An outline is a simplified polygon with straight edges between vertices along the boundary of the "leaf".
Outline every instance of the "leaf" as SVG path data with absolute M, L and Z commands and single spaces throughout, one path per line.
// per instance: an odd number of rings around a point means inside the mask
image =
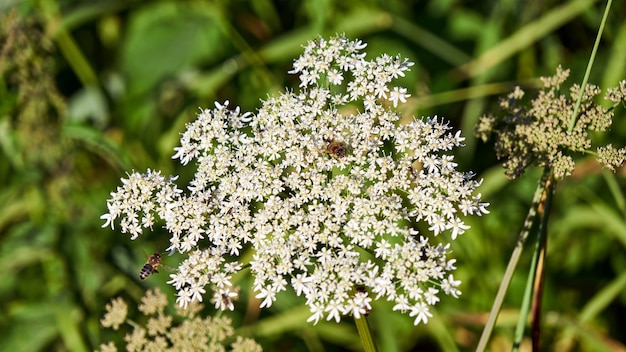
M 586 11 L 596 0 L 577 0 L 554 8 L 536 21 L 529 23 L 505 39 L 500 41 L 474 60 L 460 67 L 458 70 L 468 77 L 474 77 L 486 70 L 503 62 L 516 53 L 528 47 L 544 36 Z
M 16 304 L 9 307 L 8 314 L 12 320 L 9 328 L 2 332 L 3 337 L 0 341 L 0 351 L 21 351 L 19 352 L 42 351 L 58 334 L 58 328 L 54 316 L 55 305 L 47 302 L 43 303 Z
M 217 22 L 206 16 L 205 12 L 194 11 L 192 7 L 182 4 L 171 2 L 159 2 L 151 6 L 147 6 L 135 12 L 131 18 L 127 37 L 122 50 L 122 68 L 128 78 L 131 95 L 144 92 L 153 87 L 166 76 L 174 74 L 201 62 L 210 62 L 224 56 L 229 49 L 228 41 L 218 27 Z
M 117 170 L 129 170 L 131 163 L 127 154 L 119 146 L 112 142 L 103 135 L 102 132 L 85 125 L 70 124 L 63 126 L 63 133 L 65 137 L 83 144 L 85 148 L 91 151 L 108 162 L 110 166 Z

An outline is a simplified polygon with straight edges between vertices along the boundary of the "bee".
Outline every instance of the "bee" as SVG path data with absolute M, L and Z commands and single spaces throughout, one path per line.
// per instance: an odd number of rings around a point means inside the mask
M 342 158 L 346 156 L 346 150 L 345 146 L 341 143 L 334 140 L 331 140 L 326 147 L 326 152 L 333 157 L 338 158 Z
M 144 280 L 154 273 L 158 273 L 157 269 L 161 263 L 162 257 L 160 253 L 156 252 L 149 256 L 146 263 L 141 270 L 139 275 L 141 280 Z

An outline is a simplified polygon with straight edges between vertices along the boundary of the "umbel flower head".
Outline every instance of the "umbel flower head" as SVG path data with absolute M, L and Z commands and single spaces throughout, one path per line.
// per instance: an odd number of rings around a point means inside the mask
M 494 135 L 496 152 L 499 158 L 505 158 L 504 167 L 509 178 L 515 178 L 521 175 L 529 165 L 551 168 L 556 178 L 560 179 L 571 174 L 574 168 L 574 161 L 571 155 L 576 152 L 593 153 L 591 146 L 590 132 L 604 132 L 611 126 L 614 106 L 626 101 L 626 81 L 622 81 L 619 87 L 608 90 L 605 98 L 614 104 L 609 110 L 595 104 L 593 99 L 601 92 L 597 86 L 589 84 L 584 88 L 580 107 L 574 121 L 572 117 L 581 87 L 575 84 L 570 89 L 570 97 L 560 94 L 561 87 L 569 75 L 569 70 L 564 70 L 559 66 L 554 76 L 541 78 L 544 86 L 536 98 L 531 100 L 527 105 L 523 104 L 524 91 L 518 87 L 499 103 L 504 115 L 497 117 L 491 114 L 482 116 L 475 134 L 485 142 Z M 610 144 L 604 147 L 598 147 L 595 153 L 600 163 L 613 171 L 624 163 L 626 148 L 616 149 Z
M 253 340 L 238 335 L 234 342 L 235 332 L 231 319 L 225 316 L 203 317 L 198 314 L 202 309 L 202 304 L 195 304 L 187 309 L 177 311 L 176 318 L 164 311 L 168 304 L 167 296 L 158 289 L 146 291 L 137 309 L 148 320 L 144 325 L 127 318 L 127 305 L 123 299 L 119 297 L 113 300 L 111 304 L 107 304 L 105 317 L 101 321 L 102 327 L 113 327 L 114 330 L 118 330 L 119 326 L 126 323 L 134 328 L 124 335 L 125 351 L 160 351 L 164 352 L 185 351 L 227 351 L 226 345 L 230 344 L 228 351 L 237 352 L 262 352 L 261 346 Z M 112 341 L 100 346 L 100 352 L 117 352 L 118 348 Z M 146 319 L 137 319 L 141 321 Z
M 113 228 L 116 218 L 121 217 L 122 232 L 129 232 L 134 239 L 159 217 L 172 235 L 168 249 L 188 255 L 170 281 L 178 291 L 178 303 L 183 306 L 202 299 L 207 287 L 212 291 L 216 308 L 231 309 L 238 292 L 233 288 L 232 275 L 248 266 L 253 277 L 253 289 L 262 307 L 271 307 L 280 291 L 291 290 L 304 298 L 312 313 L 309 320 L 316 323 L 321 319 L 340 321 L 342 315 L 351 315 L 358 318 L 370 311 L 372 300 L 385 299 L 395 303 L 394 309 L 415 317 L 415 324 L 426 322 L 431 315 L 429 307 L 438 303 L 440 293 L 458 297 L 460 282 L 453 277 L 455 259 L 451 258 L 450 242 L 469 229 L 462 217 L 487 214 L 486 205 L 474 192 L 479 183 L 471 172 L 459 172 L 450 151 L 464 141 L 442 118 L 413 119 L 407 123 L 399 123 L 400 115 L 393 109 L 408 97 L 406 89 L 390 85 L 393 79 L 402 75 L 413 64 L 398 57 L 383 55 L 371 61 L 365 60 L 364 43 L 338 36 L 327 40 L 320 38 L 305 45 L 305 53 L 296 60 L 292 72 L 301 76 L 300 92 L 288 92 L 267 99 L 255 115 L 228 108 L 228 102 L 200 112 L 197 119 L 188 125 L 174 156 L 184 164 L 194 162 L 197 167 L 195 177 L 184 192 L 158 172 L 133 173 L 108 201 L 109 213 L 102 216 Z M 243 251 L 252 251 L 251 260 L 243 263 Z

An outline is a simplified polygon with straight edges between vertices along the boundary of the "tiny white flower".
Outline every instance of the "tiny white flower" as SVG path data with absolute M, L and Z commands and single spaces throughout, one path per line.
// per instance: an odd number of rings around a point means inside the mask
M 114 222 L 115 218 L 110 214 L 108 213 L 101 216 L 100 219 L 105 220 L 105 222 L 102 226 L 102 228 L 106 227 L 110 225 L 112 230 L 114 229 Z
M 392 309 L 392 310 L 397 311 L 397 310 L 402 312 L 403 313 L 407 311 L 411 308 L 409 304 L 409 300 L 407 298 L 404 294 L 400 294 L 402 295 L 397 296 L 395 300 L 396 304 Z
M 276 300 L 275 293 L 273 290 L 266 288 L 261 288 L 261 292 L 254 296 L 258 299 L 263 299 L 263 300 L 260 305 L 260 308 L 263 308 L 270 307 L 275 300 Z
M 192 301 L 191 296 L 192 298 L 192 293 L 188 288 L 184 288 L 181 290 L 179 290 L 177 294 L 178 298 L 176 299 L 176 303 L 181 307 L 185 309 L 187 308 L 188 304 Z
M 389 94 L 389 100 L 393 102 L 393 106 L 397 108 L 398 102 L 406 103 L 406 98 L 407 98 L 411 95 L 407 93 L 407 89 L 405 88 L 394 87 L 392 91 Z
M 456 217 L 454 219 L 450 219 L 446 227 L 447 230 L 452 230 L 451 235 L 451 237 L 454 241 L 458 235 L 462 235 L 465 231 L 466 230 L 470 228 L 470 227 L 466 225 L 462 222 L 460 218 Z
M 309 303 L 310 311 L 312 314 L 307 320 L 307 322 L 312 322 L 313 324 L 317 324 L 322 317 L 323 319 L 324 312 L 324 308 L 321 304 L 312 303 L 310 305 Z
M 197 282 L 193 282 L 189 290 L 190 290 L 191 295 L 191 301 L 197 301 L 202 302 L 202 295 L 206 292 L 203 286 Z
M 437 294 L 440 291 L 434 288 L 430 287 L 429 287 L 427 291 L 424 294 L 426 301 L 429 305 L 435 305 L 440 300 Z
M 450 274 L 448 278 L 443 280 L 441 286 L 445 293 L 454 297 L 457 298 L 462 293 L 455 287 L 457 287 L 462 283 L 458 280 L 454 280 L 454 278 L 452 274 Z
M 297 295 L 299 296 L 304 293 L 306 295 L 309 291 L 308 283 L 312 282 L 312 278 L 304 275 L 302 273 L 298 273 L 292 280 L 291 279 L 292 285 Z
M 336 69 L 332 69 L 328 74 L 328 78 L 329 82 L 335 85 L 339 85 L 341 84 L 343 80 L 343 75 Z
M 429 310 L 428 306 L 424 303 L 423 302 L 419 302 L 412 306 L 410 311 L 409 316 L 414 317 L 415 315 L 414 325 L 418 325 L 420 322 L 427 323 L 429 318 L 433 316 L 432 315 L 429 311 Z
M 337 323 L 339 323 L 341 318 L 340 319 L 341 308 L 342 308 L 338 301 L 336 299 L 332 299 L 327 305 L 324 311 L 329 313 L 328 314 L 326 320 L 330 321 L 334 318 Z

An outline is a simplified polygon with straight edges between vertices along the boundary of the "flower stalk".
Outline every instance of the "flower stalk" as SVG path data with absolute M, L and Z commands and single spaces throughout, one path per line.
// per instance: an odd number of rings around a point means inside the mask
M 358 332 L 363 348 L 364 352 L 377 352 L 376 346 L 374 342 L 369 324 L 365 315 L 355 318 L 355 322 Z
M 508 263 L 503 277 L 501 281 L 497 292 L 486 324 L 483 330 L 476 349 L 477 352 L 481 352 L 485 351 L 490 337 L 494 327 L 512 278 L 514 272 L 516 268 L 524 246 L 536 217 L 538 208 L 542 195 L 545 192 L 549 176 L 549 172 L 544 172 L 538 184 L 534 194 L 531 207 L 530 207 L 517 241 Z
M 516 328 L 513 349 L 514 352 L 518 351 L 524 336 L 524 332 L 532 301 L 533 309 L 533 351 L 538 351 L 539 337 L 539 333 L 538 328 L 540 320 L 540 312 L 541 302 L 543 271 L 543 261 L 545 257 L 545 250 L 547 242 L 547 223 L 554 193 L 554 184 L 549 177 L 545 187 L 543 195 L 538 207 L 539 228 L 537 230 L 538 235 L 536 241 L 524 295 Z

